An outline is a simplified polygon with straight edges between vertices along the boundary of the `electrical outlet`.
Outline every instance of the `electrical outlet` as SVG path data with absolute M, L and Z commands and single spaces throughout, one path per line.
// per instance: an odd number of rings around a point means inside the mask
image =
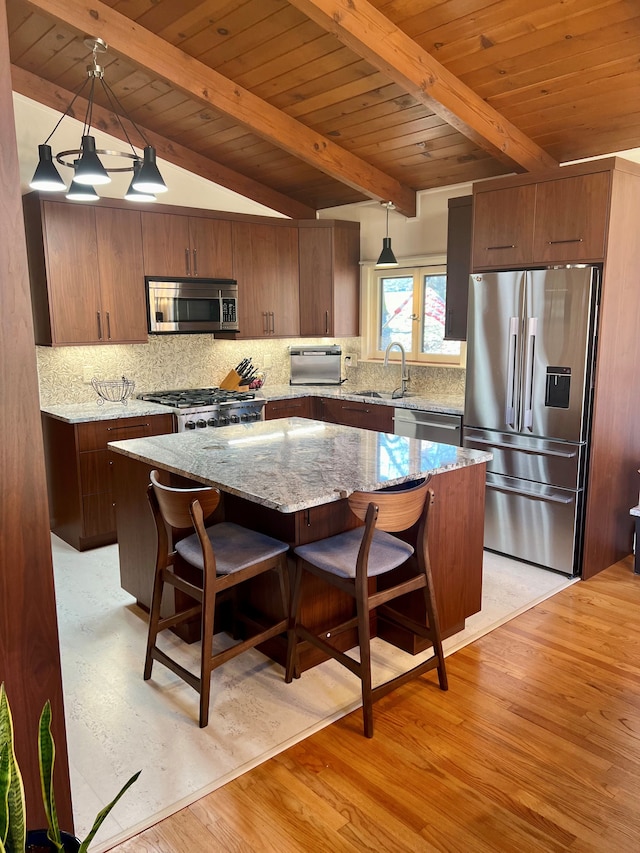
M 350 367 L 355 368 L 357 365 L 357 356 L 354 354 L 350 354 L 345 356 L 344 361 L 346 367 Z
M 272 367 L 272 356 L 269 354 L 265 354 L 263 357 L 263 366 L 266 370 L 267 369 Z
M 94 375 L 94 371 L 91 365 L 83 365 L 83 383 L 90 384 L 92 379 Z

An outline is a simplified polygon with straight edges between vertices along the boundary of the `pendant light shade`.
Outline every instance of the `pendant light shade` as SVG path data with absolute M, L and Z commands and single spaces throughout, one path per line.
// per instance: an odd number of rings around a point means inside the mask
M 151 202 L 156 201 L 156 197 L 151 193 L 138 190 L 134 187 L 134 183 L 142 167 L 141 161 L 137 160 L 134 164 L 134 176 L 125 195 L 125 200 L 136 202 Z
M 156 164 L 156 152 L 154 147 L 147 145 L 144 149 L 143 163 L 138 174 L 134 173 L 134 177 L 131 184 L 132 188 L 138 191 L 152 194 L 166 192 L 167 187 L 162 178 Z
M 395 209 L 395 205 L 391 202 L 386 202 L 386 235 L 383 239 L 383 246 L 376 265 L 378 267 L 394 267 L 399 265 L 392 250 L 391 243 L 391 239 L 389 236 L 389 209 Z
M 87 135 L 82 137 L 81 149 L 82 153 L 80 158 L 77 162 L 73 179 L 77 184 L 100 185 L 109 183 L 111 179 L 98 157 L 96 150 L 95 138 Z
M 60 192 L 66 190 L 66 185 L 57 170 L 53 162 L 51 145 L 45 144 L 38 145 L 39 161 L 30 184 L 31 189 L 48 192 Z
M 100 198 L 92 186 L 80 184 L 73 179 L 65 196 L 68 199 L 74 201 L 95 201 Z M 74 171 L 78 167 L 79 159 L 74 161 Z

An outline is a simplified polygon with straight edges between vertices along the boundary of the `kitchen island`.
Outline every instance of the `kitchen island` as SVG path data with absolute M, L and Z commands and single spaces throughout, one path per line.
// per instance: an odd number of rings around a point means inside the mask
M 145 495 L 151 468 L 158 468 L 170 482 L 178 484 L 188 481 L 218 487 L 222 492 L 224 518 L 278 537 L 293 546 L 317 540 L 359 524 L 351 514 L 346 499 L 354 491 L 379 489 L 431 475 L 436 498 L 430 529 L 430 547 L 435 590 L 444 637 L 463 629 L 465 619 L 481 608 L 485 465 L 491 454 L 442 444 L 300 418 L 289 418 L 221 428 L 114 442 L 108 444 L 112 458 L 122 587 L 131 593 L 142 607 L 149 607 L 155 557 L 155 532 Z M 311 577 L 304 591 L 305 621 L 322 629 L 324 620 L 349 616 L 352 601 Z M 269 614 L 276 598 L 261 577 L 251 589 L 251 605 Z M 416 639 L 378 621 L 377 633 L 414 653 L 422 648 Z M 422 606 L 419 598 L 408 596 L 397 605 L 413 613 Z M 301 658 L 303 668 L 318 661 L 314 651 Z M 353 638 L 344 635 L 344 649 L 353 645 Z M 269 649 L 268 653 L 281 660 L 279 648 Z

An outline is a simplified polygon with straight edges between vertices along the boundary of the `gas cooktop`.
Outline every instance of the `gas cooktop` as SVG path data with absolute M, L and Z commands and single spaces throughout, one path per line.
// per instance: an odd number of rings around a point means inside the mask
M 173 390 L 140 394 L 138 398 L 147 401 L 169 406 L 176 409 L 184 409 L 202 406 L 214 406 L 218 404 L 247 401 L 255 398 L 255 393 L 251 391 L 231 391 L 216 387 L 212 388 Z

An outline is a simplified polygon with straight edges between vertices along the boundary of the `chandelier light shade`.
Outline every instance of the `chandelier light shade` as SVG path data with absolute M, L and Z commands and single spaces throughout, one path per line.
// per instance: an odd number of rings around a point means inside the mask
M 398 263 L 391 247 L 391 239 L 389 236 L 389 209 L 395 209 L 395 205 L 391 202 L 385 202 L 386 212 L 386 235 L 383 239 L 383 246 L 376 265 L 378 267 L 386 268 L 398 266 Z
M 143 160 L 142 165 L 138 173 L 134 170 L 134 177 L 132 182 L 132 186 L 135 190 L 153 194 L 167 191 L 167 187 L 160 173 L 156 164 L 156 154 L 155 150 L 152 146 L 148 145 L 144 149 Z
M 31 188 L 42 191 L 49 192 L 60 192 L 66 190 L 66 185 L 56 168 L 53 162 L 52 151 L 51 146 L 47 144 L 42 144 L 38 146 L 39 158 L 38 164 L 30 184 Z
M 65 197 L 70 200 L 75 201 L 96 201 L 99 197 L 95 190 L 91 185 L 78 183 L 74 178 L 71 183 Z M 75 164 L 76 169 L 79 162 L 79 159 Z
M 80 146 L 76 149 L 61 151 L 55 157 L 56 163 L 74 169 L 74 175 L 66 197 L 79 200 L 81 196 L 81 187 L 85 187 L 84 200 L 95 200 L 99 197 L 93 188 L 111 182 L 110 172 L 133 172 L 133 179 L 125 197 L 129 200 L 147 201 L 154 200 L 153 194 L 168 191 L 156 163 L 156 151 L 126 111 L 104 78 L 104 68 L 97 63 L 98 54 L 106 52 L 107 44 L 101 38 L 85 38 L 84 43 L 92 52 L 92 64 L 87 66 L 87 77 L 74 95 L 64 114 L 60 118 L 44 143 L 38 146 L 39 162 L 29 186 L 33 189 L 45 192 L 62 192 L 66 190 L 66 184 L 57 170 L 49 141 L 66 116 L 72 112 L 73 105 L 89 81 L 90 86 Z M 114 115 L 131 151 L 116 151 L 96 148 L 96 141 L 91 132 L 94 97 L 97 82 L 102 87 L 110 110 Z M 122 114 L 141 139 L 143 151 L 142 157 L 135 149 L 122 119 Z M 105 165 L 98 155 L 120 158 L 120 166 Z
M 125 200 L 136 202 L 152 202 L 157 200 L 154 194 L 136 189 L 134 184 L 139 173 L 142 167 L 142 164 L 139 160 L 134 162 L 134 176 L 125 195 Z

